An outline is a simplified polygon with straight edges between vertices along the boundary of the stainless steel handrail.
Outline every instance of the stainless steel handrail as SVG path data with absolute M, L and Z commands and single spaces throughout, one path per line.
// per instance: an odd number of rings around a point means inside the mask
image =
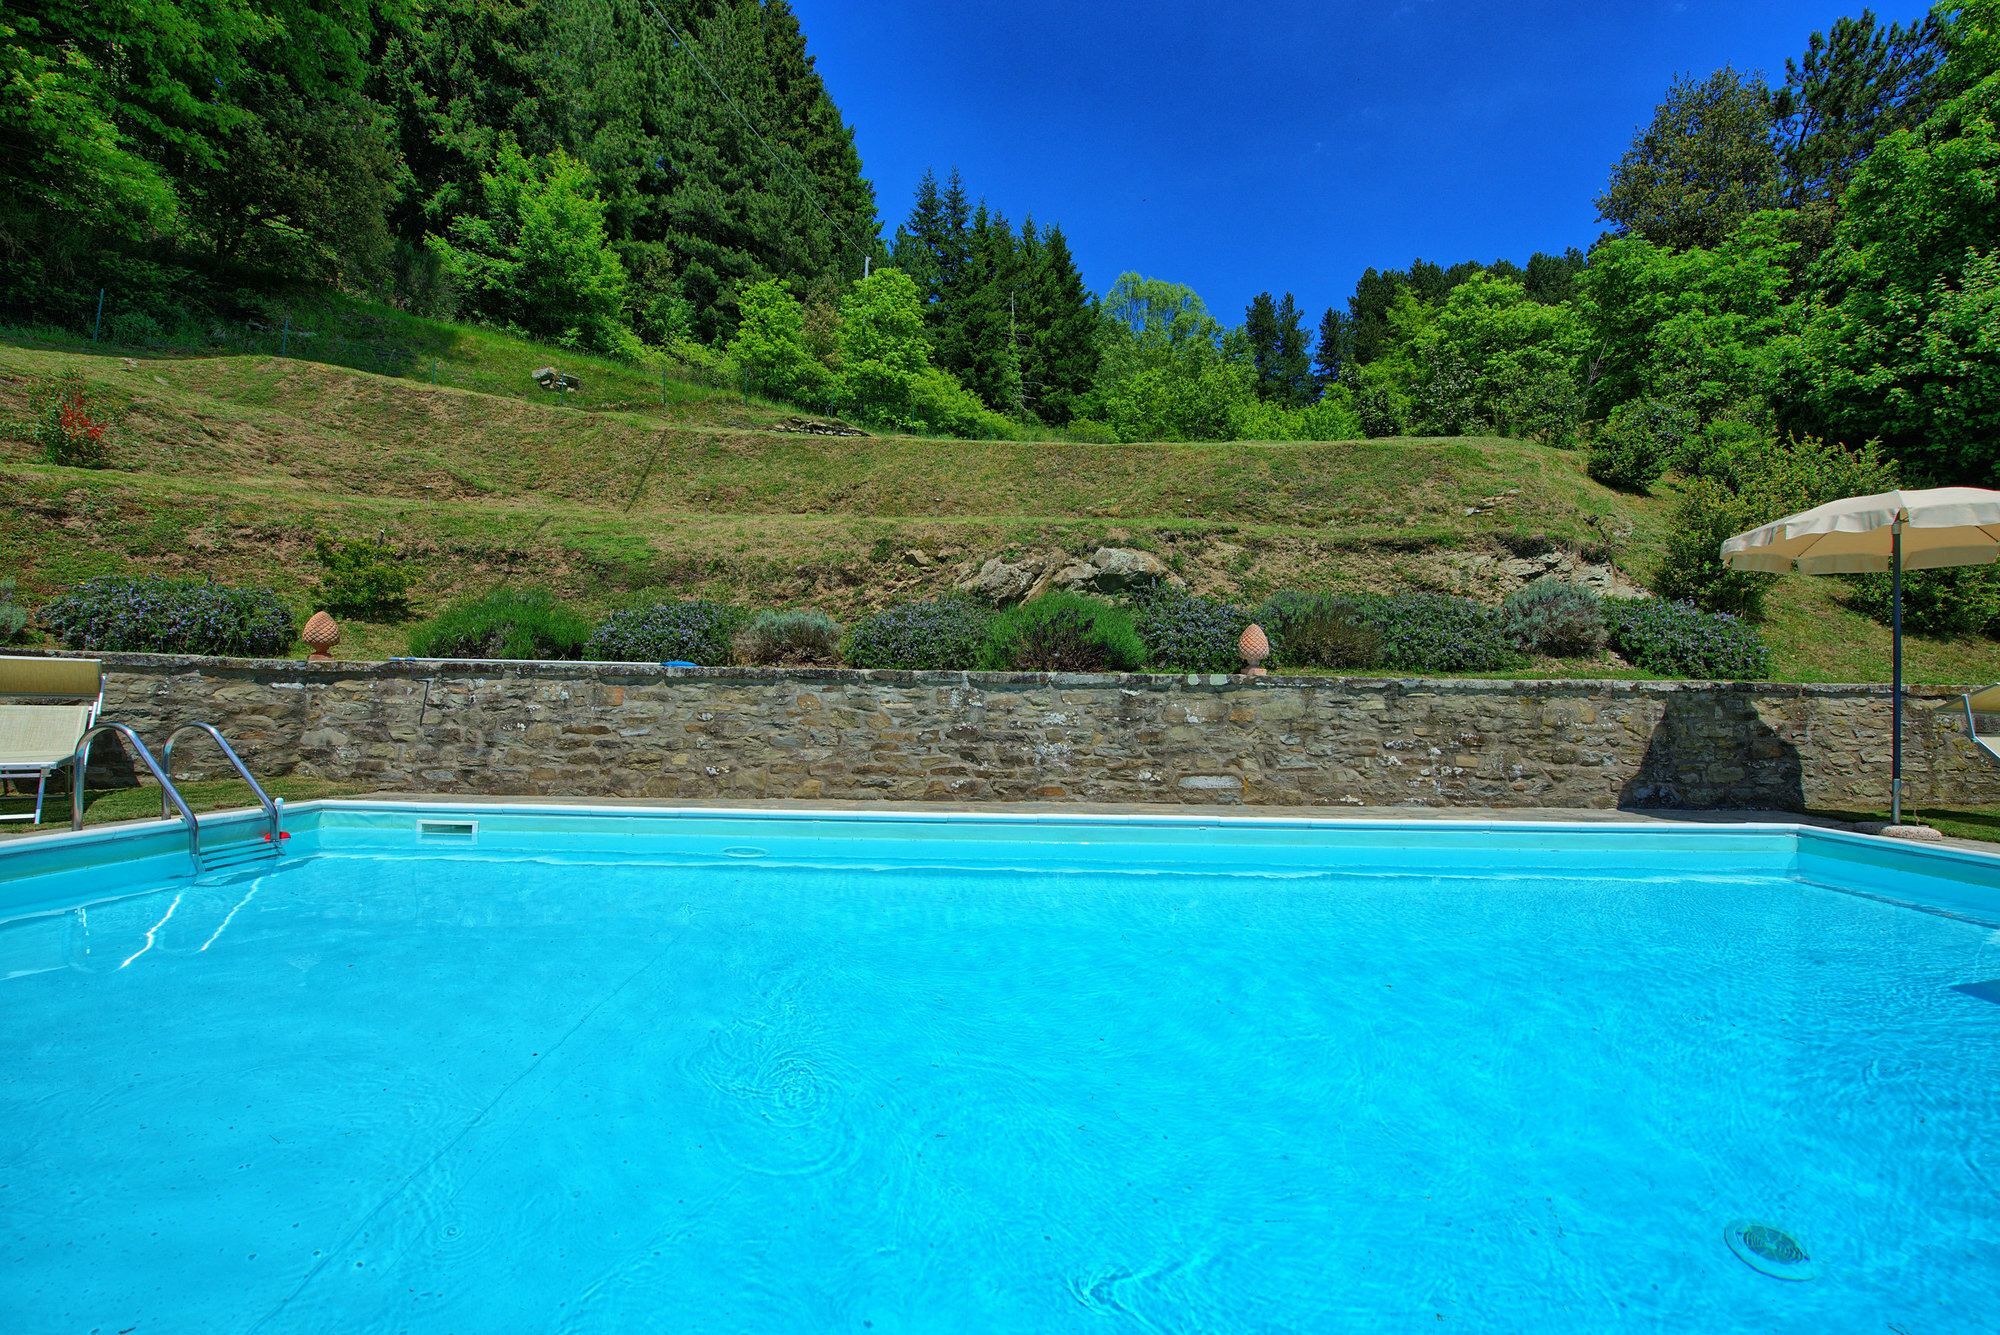
M 131 726 L 121 722 L 100 720 L 87 728 L 79 738 L 73 760 L 71 802 L 71 831 L 81 830 L 83 822 L 84 791 L 90 750 L 96 736 L 107 731 L 125 737 L 161 787 L 163 796 L 163 817 L 167 814 L 169 801 L 188 827 L 190 854 L 197 873 L 200 869 L 199 825 L 196 817 L 173 784 L 166 771 Z
M 192 722 L 180 726 L 171 734 L 161 750 L 160 757 L 167 780 L 163 785 L 162 804 L 163 819 L 168 813 L 167 791 L 171 785 L 171 772 L 175 743 L 182 735 L 191 731 L 204 733 L 213 739 L 238 775 L 248 784 L 266 815 L 268 827 L 267 837 L 274 850 L 278 848 L 281 834 L 280 823 L 282 801 L 268 795 L 220 731 L 214 725 L 204 722 Z

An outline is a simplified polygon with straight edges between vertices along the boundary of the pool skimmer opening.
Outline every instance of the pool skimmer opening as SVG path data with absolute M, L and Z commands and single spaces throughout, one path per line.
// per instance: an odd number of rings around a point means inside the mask
M 1746 1220 L 1738 1220 L 1729 1224 L 1725 1230 L 1725 1240 L 1731 1251 L 1748 1266 L 1762 1274 L 1786 1281 L 1803 1281 L 1815 1278 L 1818 1270 L 1802 1243 L 1791 1234 L 1772 1225 Z

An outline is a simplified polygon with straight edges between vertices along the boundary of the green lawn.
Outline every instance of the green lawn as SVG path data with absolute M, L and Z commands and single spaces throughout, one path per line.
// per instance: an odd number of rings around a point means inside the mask
M 1579 454 L 1506 439 L 1128 445 L 797 436 L 770 430 L 789 410 L 700 383 L 673 367 L 634 367 L 560 352 L 493 331 L 423 321 L 363 304 L 335 302 L 296 323 L 335 335 L 278 358 L 270 331 L 246 333 L 220 354 L 101 349 L 74 339 L 0 331 L 0 422 L 22 418 L 35 385 L 73 368 L 118 412 L 108 470 L 84 471 L 40 464 L 26 441 L 0 431 L 0 565 L 31 603 L 90 574 L 136 571 L 270 585 L 303 611 L 315 601 L 314 533 L 385 536 L 417 562 L 416 614 L 503 581 L 546 583 L 590 613 L 649 598 L 711 597 L 758 605 L 815 607 L 843 619 L 895 602 L 937 594 L 988 556 L 1125 545 L 1155 551 L 1198 590 L 1253 602 L 1282 587 L 1462 590 L 1456 561 L 1564 546 L 1611 558 L 1641 580 L 1659 559 L 1672 498 L 1619 494 L 1586 477 Z M 1781 680 L 1883 680 L 1888 674 L 1888 632 L 1841 602 L 1841 580 L 1790 578 L 1774 586 L 1766 629 Z M 1911 637 L 1906 664 L 1912 682 L 1969 683 L 2000 679 L 2000 646 Z M 346 622 L 343 654 L 381 658 L 406 651 L 408 626 Z M 528 373 L 551 362 L 584 375 L 582 394 L 549 396 Z M 1593 675 L 1604 666 L 1550 663 L 1534 675 Z
M 2000 843 L 2000 807 L 1938 808 L 1905 806 L 1903 813 L 1904 823 L 1930 825 L 1949 837 Z M 1878 811 L 1820 811 L 1813 814 L 1839 820 L 1858 822 L 1888 822 L 1889 812 L 1883 809 Z
M 150 786 L 86 791 L 85 825 L 95 825 L 160 817 L 160 790 Z M 235 780 L 189 781 L 178 785 L 190 808 L 196 813 L 257 805 L 247 785 Z M 288 802 L 351 795 L 365 790 L 359 786 L 306 778 L 279 778 L 264 783 L 270 795 Z M 0 837 L 67 828 L 70 798 L 57 780 L 45 805 L 43 823 L 38 826 L 25 822 L 0 823 Z M 0 800 L 0 813 L 32 811 L 32 795 L 24 799 L 11 792 Z

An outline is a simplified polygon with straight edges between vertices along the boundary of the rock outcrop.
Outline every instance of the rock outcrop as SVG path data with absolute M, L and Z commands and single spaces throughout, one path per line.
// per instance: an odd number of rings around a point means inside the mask
M 958 591 L 1002 607 L 1021 602 L 1055 589 L 1109 595 L 1127 594 L 1164 584 L 1182 586 L 1185 582 L 1160 559 L 1147 552 L 1127 548 L 1099 547 L 1086 559 L 1060 551 L 1008 561 L 995 556 L 956 583 Z

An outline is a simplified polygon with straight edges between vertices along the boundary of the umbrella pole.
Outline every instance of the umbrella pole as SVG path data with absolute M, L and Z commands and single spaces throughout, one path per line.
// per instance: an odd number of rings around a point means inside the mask
M 1901 825 L 1902 762 L 1902 523 L 1899 519 L 1892 524 L 1892 800 L 1891 824 Z

